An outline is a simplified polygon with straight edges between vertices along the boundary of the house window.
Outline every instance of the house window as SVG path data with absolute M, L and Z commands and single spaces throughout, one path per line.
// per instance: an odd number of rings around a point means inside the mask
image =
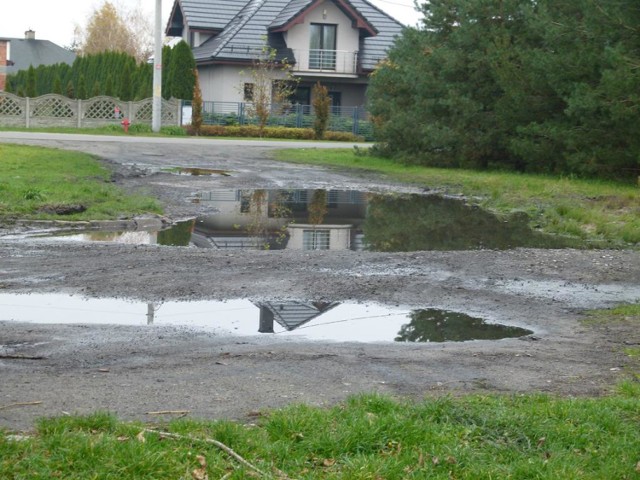
M 254 90 L 255 86 L 254 83 L 244 83 L 244 89 L 243 93 L 244 101 L 248 102 L 252 102 L 254 98 Z
M 329 91 L 328 94 L 331 100 L 331 106 L 334 107 L 341 107 L 342 99 L 342 93 L 340 92 L 333 91 Z
M 303 230 L 303 250 L 329 250 L 330 238 L 330 231 L 326 229 L 320 230 Z
M 310 114 L 311 96 L 311 88 L 306 86 L 298 86 L 289 99 L 291 104 L 296 105 L 302 106 L 304 107 L 302 111 L 303 114 Z
M 335 70 L 336 66 L 336 62 L 337 26 L 328 24 L 318 24 L 312 23 L 310 26 L 310 41 L 309 64 L 309 69 L 316 69 Z

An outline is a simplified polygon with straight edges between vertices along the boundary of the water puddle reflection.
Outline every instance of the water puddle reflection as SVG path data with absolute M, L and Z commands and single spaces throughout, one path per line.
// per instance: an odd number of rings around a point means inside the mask
M 329 302 L 305 302 L 299 301 L 277 302 L 241 300 L 185 302 L 145 303 L 114 299 L 90 299 L 60 294 L 36 294 L 28 295 L 0 294 L 0 321 L 14 321 L 53 324 L 139 325 L 180 326 L 208 330 L 218 334 L 239 336 L 268 335 L 301 340 L 353 342 L 433 342 L 481 340 L 520 337 L 534 332 L 520 328 L 487 323 L 483 320 L 460 313 L 429 309 L 414 309 L 381 305 Z
M 388 252 L 429 250 L 507 249 L 516 247 L 549 248 L 580 247 L 578 241 L 533 231 L 528 225 L 529 218 L 524 214 L 516 214 L 506 218 L 500 218 L 460 200 L 431 195 L 409 194 L 378 194 L 347 190 L 254 190 L 218 189 L 195 194 L 191 199 L 207 212 L 193 221 L 183 222 L 169 229 L 156 232 L 83 233 L 68 238 L 74 240 L 88 241 L 95 240 L 128 243 L 152 243 L 175 246 L 192 246 L 217 249 L 312 250 L 364 250 Z
M 502 219 L 460 200 L 431 195 L 407 194 L 379 194 L 340 190 L 220 190 L 198 193 L 191 201 L 207 205 L 213 213 L 197 219 L 194 231 L 194 243 L 200 247 L 314 250 L 365 250 L 390 252 L 429 250 L 500 249 L 521 247 L 556 248 L 576 246 L 575 242 L 533 231 L 528 226 L 528 216 L 521 214 Z
M 216 169 L 203 168 L 195 167 L 174 167 L 176 168 L 166 169 L 167 172 L 176 174 L 180 175 L 195 176 L 209 176 L 218 175 L 227 177 L 232 175 L 228 171 Z

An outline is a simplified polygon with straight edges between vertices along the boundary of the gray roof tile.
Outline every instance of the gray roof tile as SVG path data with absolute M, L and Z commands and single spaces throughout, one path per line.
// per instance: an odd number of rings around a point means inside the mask
M 285 48 L 282 35 L 278 33 L 270 33 L 268 28 L 283 25 L 292 19 L 302 10 L 311 4 L 313 0 L 233 0 L 175 0 L 181 2 L 187 23 L 190 28 L 202 28 L 205 23 L 202 19 L 216 17 L 216 28 L 221 28 L 223 32 L 193 50 L 195 58 L 198 63 L 219 60 L 227 60 L 244 62 L 257 59 L 267 38 L 270 46 L 277 49 L 279 58 L 293 58 L 291 50 Z M 385 57 L 387 51 L 392 45 L 395 37 L 401 33 L 403 27 L 400 23 L 365 0 L 347 0 L 377 31 L 377 35 L 362 39 L 359 53 L 362 69 L 372 70 L 379 60 Z M 233 17 L 229 18 L 226 9 L 224 15 L 220 14 L 220 8 L 226 4 L 233 4 L 234 8 L 241 4 Z M 211 20 L 206 25 L 213 25 L 215 21 Z M 199 16 L 194 15 L 196 10 Z
M 6 69 L 7 74 L 12 74 L 22 70 L 27 70 L 32 64 L 35 68 L 41 65 L 51 65 L 59 63 L 64 63 L 71 64 L 75 60 L 76 54 L 47 40 L 43 40 L 19 38 L 3 38 L 10 42 L 10 60 L 14 63 Z

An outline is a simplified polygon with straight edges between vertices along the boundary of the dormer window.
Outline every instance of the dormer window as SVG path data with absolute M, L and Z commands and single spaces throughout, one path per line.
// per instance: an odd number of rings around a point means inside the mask
M 337 25 L 329 24 L 312 23 L 310 26 L 310 41 L 309 64 L 309 69 L 333 70 L 337 69 L 336 68 Z

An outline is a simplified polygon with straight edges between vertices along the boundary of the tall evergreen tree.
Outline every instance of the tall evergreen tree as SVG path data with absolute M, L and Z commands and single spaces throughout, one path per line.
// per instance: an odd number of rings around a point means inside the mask
M 88 94 L 87 84 L 85 75 L 86 74 L 82 73 L 79 76 L 79 80 L 78 80 L 76 96 L 79 99 L 87 99 L 89 95 Z
M 130 101 L 134 99 L 134 93 L 133 76 L 132 67 L 130 62 L 125 62 L 121 74 L 121 78 L 119 87 L 118 96 L 121 100 L 126 101 Z
M 369 90 L 369 103 L 381 144 L 393 155 L 433 165 L 514 168 L 522 170 L 636 178 L 640 164 L 640 97 L 640 5 L 634 0 L 595 2 L 591 0 L 432 0 L 422 5 L 423 27 L 406 29 L 380 67 L 374 72 Z
M 194 71 L 196 67 L 195 60 L 191 49 L 186 42 L 181 41 L 172 49 L 168 71 L 169 80 L 168 81 L 171 97 L 192 101 L 195 81 Z
M 72 80 L 70 78 L 68 82 L 65 89 L 65 93 L 68 98 L 73 99 L 75 98 L 75 88 Z
M 171 57 L 173 49 L 168 45 L 164 45 L 162 51 L 162 63 L 163 67 L 162 82 L 162 96 L 166 99 L 170 99 L 172 95 L 172 89 L 170 84 L 170 80 L 169 69 L 171 62 Z
M 91 92 L 91 96 L 94 97 L 99 96 L 101 95 L 101 91 L 100 82 L 97 80 L 96 80 L 93 85 Z
M 62 82 L 60 76 L 61 75 L 56 75 L 54 80 L 52 92 L 56 94 L 61 95 L 63 94 L 62 86 Z
M 37 80 L 35 68 L 31 65 L 27 72 L 27 79 L 25 93 L 27 97 L 33 98 L 37 96 Z

